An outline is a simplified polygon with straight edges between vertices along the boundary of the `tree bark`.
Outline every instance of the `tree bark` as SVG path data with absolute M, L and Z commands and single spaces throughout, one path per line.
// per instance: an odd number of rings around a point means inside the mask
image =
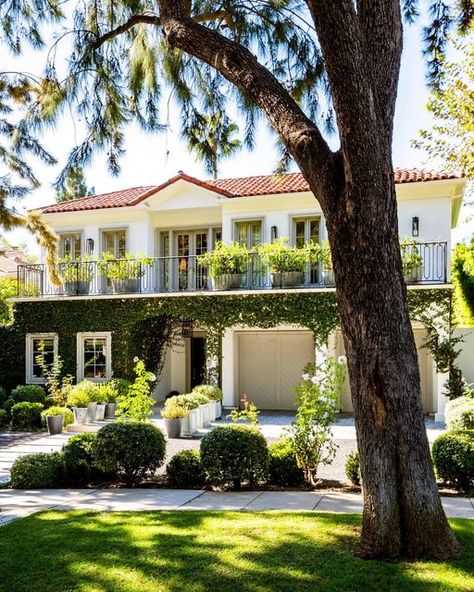
M 364 500 L 362 532 L 359 553 L 365 557 L 429 556 L 447 558 L 459 549 L 445 516 L 437 489 L 421 407 L 420 382 L 416 349 L 408 312 L 398 236 L 397 207 L 391 159 L 391 141 L 402 37 L 399 0 L 359 0 L 356 6 L 352 0 L 307 0 L 325 59 L 336 113 L 341 148 L 336 154 L 330 151 L 315 124 L 308 119 L 281 84 L 245 47 L 191 20 L 189 3 L 182 0 L 158 0 L 162 28 L 169 43 L 212 65 L 250 97 L 261 108 L 297 163 L 322 207 L 326 219 L 336 281 L 336 289 L 347 355 L 362 473 Z

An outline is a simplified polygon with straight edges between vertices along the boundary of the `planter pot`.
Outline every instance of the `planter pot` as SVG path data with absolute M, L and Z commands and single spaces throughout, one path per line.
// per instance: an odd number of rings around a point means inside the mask
M 63 426 L 64 422 L 64 415 L 52 415 L 50 416 L 46 416 L 46 422 L 49 435 L 53 435 L 62 433 Z
M 131 278 L 129 279 L 114 279 L 110 280 L 111 286 L 111 290 L 113 294 L 134 293 L 140 293 L 140 278 Z
M 105 419 L 114 419 L 115 417 L 115 413 L 117 405 L 116 403 L 107 403 L 105 406 L 105 416 L 104 414 Z
M 203 417 L 202 406 L 200 406 L 195 409 L 194 410 L 196 414 L 196 429 L 204 428 L 203 427 Z
M 87 422 L 90 423 L 95 421 L 96 415 L 97 403 L 95 402 L 90 402 L 87 408 Z
M 181 432 L 180 437 L 185 437 L 191 435 L 189 427 L 189 415 L 188 415 L 183 418 L 182 419 L 181 428 Z
M 77 424 L 85 424 L 87 421 L 88 408 L 80 408 L 74 407 L 73 409 L 74 419 L 74 423 Z
M 272 287 L 276 288 L 289 287 L 293 287 L 300 286 L 304 284 L 304 272 L 300 271 L 291 271 L 287 272 L 276 272 L 271 274 L 271 279 Z
M 422 268 L 418 267 L 408 273 L 404 274 L 404 278 L 406 283 L 411 284 L 416 283 L 420 281 L 421 273 L 421 269 Z
M 98 421 L 103 421 L 105 417 L 105 412 L 106 404 L 97 404 L 96 411 L 95 420 Z
M 220 419 L 222 415 L 222 405 L 221 401 L 216 401 L 216 419 Z
M 202 418 L 203 426 L 205 426 L 209 425 L 210 421 L 210 405 L 211 404 L 207 403 L 200 406 L 202 410 Z
M 182 418 L 178 418 L 174 419 L 164 419 L 164 423 L 165 429 L 167 436 L 171 439 L 180 438 L 181 434 L 182 424 Z
M 323 281 L 324 285 L 330 286 L 334 286 L 335 284 L 335 279 L 333 270 L 323 270 Z
M 192 409 L 190 410 L 189 410 L 187 418 L 188 422 L 189 435 L 193 435 L 197 428 L 198 413 L 198 409 Z
M 216 420 L 217 415 L 216 414 L 216 402 L 215 400 L 211 400 L 209 403 L 210 420 L 211 422 Z
M 90 288 L 90 281 L 74 281 L 72 282 L 64 282 L 64 294 L 68 296 L 81 295 L 85 295 L 89 294 Z
M 244 274 L 224 274 L 212 278 L 212 289 L 215 291 L 222 291 L 226 290 L 237 289 L 241 287 L 244 278 Z

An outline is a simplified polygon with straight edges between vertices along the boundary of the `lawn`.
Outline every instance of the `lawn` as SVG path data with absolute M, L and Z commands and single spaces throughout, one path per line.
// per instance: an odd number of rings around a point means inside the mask
M 458 519 L 450 521 L 463 547 L 462 555 L 450 562 L 387 563 L 361 560 L 351 554 L 356 544 L 360 519 L 357 515 L 302 513 L 183 512 L 100 513 L 76 512 L 47 512 L 16 521 L 0 529 L 0 590 L 7 592 L 116 592 L 158 592 L 228 591 L 277 592 L 321 591 L 328 592 L 395 592 L 474 591 L 474 521 Z

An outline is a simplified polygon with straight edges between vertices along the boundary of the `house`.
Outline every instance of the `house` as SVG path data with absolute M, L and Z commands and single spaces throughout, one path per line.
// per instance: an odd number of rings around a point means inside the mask
M 4 245 L 0 245 L 0 278 L 7 277 L 16 279 L 17 275 L 17 266 L 21 264 L 27 264 L 27 259 L 25 254 L 20 247 L 3 244 Z
M 60 256 L 66 258 L 63 287 L 52 286 L 44 264 L 19 266 L 20 294 L 16 302 L 19 333 L 24 349 L 24 381 L 42 381 L 35 359 L 42 339 L 51 359 L 59 350 L 68 368 L 80 379 L 103 380 L 130 370 L 133 354 L 131 340 L 151 355 L 161 372 L 154 396 L 161 401 L 171 390 L 186 392 L 212 375 L 222 384 L 225 407 L 237 406 L 243 393 L 261 409 L 286 410 L 293 408 L 293 389 L 307 363 L 313 361 L 323 340 L 336 355 L 343 353 L 343 343 L 337 324 L 333 282 L 330 271 L 320 264 L 309 264 L 295 287 L 273 287 L 268 269 L 253 257 L 237 285 L 226 291 L 214 291 L 209 269 L 198 262 L 201 255 L 212 250 L 219 241 L 229 245 L 233 240 L 250 248 L 282 238 L 299 247 L 311 241 L 323 244 L 327 236 L 321 207 L 300 173 L 203 181 L 181 173 L 158 186 L 141 186 L 59 203 L 42 208 L 45 220 L 60 235 Z M 465 181 L 455 174 L 396 169 L 395 176 L 400 234 L 421 258 L 406 279 L 416 309 L 421 296 L 428 295 L 426 308 L 439 316 L 441 295 L 450 303 L 450 270 L 451 230 L 457 225 Z M 413 325 L 420 365 L 424 413 L 443 418 L 444 402 L 442 387 L 446 377 L 438 373 L 431 352 L 424 347 L 425 327 L 414 314 Z M 124 260 L 122 270 L 128 266 L 129 272 L 115 275 L 122 282 L 112 280 L 96 260 L 106 251 L 112 260 Z M 166 346 L 160 352 L 161 321 L 174 317 L 174 338 L 167 337 Z M 340 402 L 343 411 L 352 411 L 348 386 Z M 324 324 L 322 318 L 332 314 L 334 318 Z M 129 320 L 136 313 L 136 324 Z

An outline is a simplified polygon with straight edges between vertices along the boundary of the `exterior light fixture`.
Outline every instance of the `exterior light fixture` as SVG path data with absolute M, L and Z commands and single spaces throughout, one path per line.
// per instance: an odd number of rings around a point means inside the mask
M 278 236 L 278 230 L 277 226 L 273 225 L 275 226 L 271 226 L 271 237 L 272 241 L 276 240 Z
M 182 321 L 182 326 L 181 331 L 182 337 L 192 337 L 193 331 L 193 324 L 192 320 L 188 320 L 186 319 Z
M 414 216 L 412 219 L 412 236 L 414 237 L 418 237 L 419 235 L 419 218 L 418 216 Z
M 90 238 L 89 237 L 86 241 L 86 245 L 87 251 L 88 254 L 92 254 L 94 250 L 94 239 Z

